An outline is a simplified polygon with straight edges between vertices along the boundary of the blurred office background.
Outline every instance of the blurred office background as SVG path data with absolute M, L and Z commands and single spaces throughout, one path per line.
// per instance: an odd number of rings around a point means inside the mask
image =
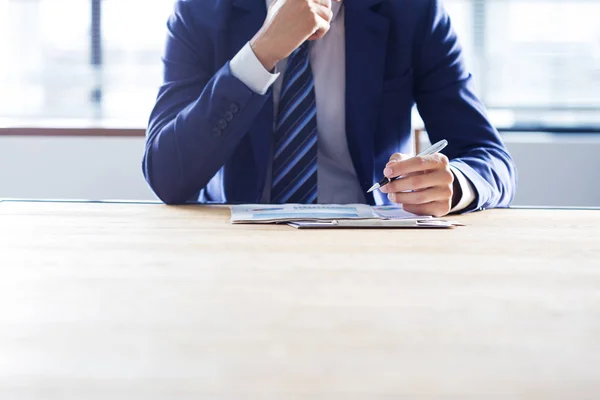
M 172 0 L 0 0 L 0 198 L 155 199 L 141 176 L 141 159 L 144 142 L 143 133 L 161 78 L 160 60 L 165 34 L 165 24 L 174 4 Z M 600 0 L 445 0 L 446 5 L 463 45 L 469 66 L 475 77 L 478 91 L 516 160 L 520 179 L 515 205 L 600 206 L 600 110 Z

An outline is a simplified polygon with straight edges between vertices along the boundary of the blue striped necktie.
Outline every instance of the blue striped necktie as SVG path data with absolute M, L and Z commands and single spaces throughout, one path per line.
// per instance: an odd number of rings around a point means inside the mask
M 275 129 L 274 139 L 273 176 L 271 196 L 272 203 L 278 204 L 291 203 L 312 204 L 317 202 L 317 137 L 316 102 L 314 88 L 314 82 L 309 60 L 308 42 L 306 42 L 290 55 L 283 81 L 279 103 L 277 123 Z

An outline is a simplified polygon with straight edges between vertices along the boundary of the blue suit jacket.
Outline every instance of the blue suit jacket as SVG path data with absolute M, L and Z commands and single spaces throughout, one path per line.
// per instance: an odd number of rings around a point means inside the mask
M 440 0 L 344 0 L 346 35 L 346 126 L 349 149 L 361 185 L 365 191 L 382 176 L 382 171 L 392 153 L 409 151 L 411 134 L 411 109 L 416 102 L 431 140 L 449 139 L 445 153 L 473 184 L 477 192 L 477 199 L 466 211 L 505 206 L 512 200 L 516 185 L 515 167 L 497 132 L 486 118 L 483 106 L 474 93 L 470 74 L 465 67 L 459 43 Z M 164 80 L 149 122 L 143 168 L 146 179 L 159 198 L 170 205 L 192 201 L 226 203 L 254 203 L 259 201 L 264 187 L 273 125 L 273 103 L 271 91 L 264 95 L 255 94 L 231 73 L 229 61 L 260 28 L 266 16 L 265 0 L 179 0 L 168 23 L 168 36 L 164 57 Z M 377 191 L 367 200 L 372 204 L 386 204 L 388 199 Z

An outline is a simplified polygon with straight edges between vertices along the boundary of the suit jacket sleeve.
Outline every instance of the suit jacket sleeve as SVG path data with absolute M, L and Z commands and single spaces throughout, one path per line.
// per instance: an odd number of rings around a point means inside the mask
M 201 24 L 195 23 L 194 17 L 188 9 L 189 3 L 177 1 L 174 12 L 168 22 L 168 35 L 163 59 L 164 77 L 148 126 L 146 144 L 143 160 L 143 173 L 150 186 L 159 198 L 167 204 L 185 203 L 203 189 L 229 158 L 264 104 L 268 96 L 255 93 L 232 74 L 229 61 L 221 66 L 216 65 L 212 42 L 207 32 L 203 31 Z
M 417 37 L 415 56 L 415 99 L 427 131 L 433 142 L 446 138 L 449 142 L 446 153 L 451 160 L 451 164 L 457 168 L 471 181 L 477 193 L 476 200 L 462 212 L 498 207 L 507 207 L 513 199 L 516 187 L 517 173 L 513 162 L 497 131 L 486 117 L 484 107 L 475 94 L 471 75 L 466 69 L 460 45 L 449 18 L 440 0 L 428 0 L 429 6 Z

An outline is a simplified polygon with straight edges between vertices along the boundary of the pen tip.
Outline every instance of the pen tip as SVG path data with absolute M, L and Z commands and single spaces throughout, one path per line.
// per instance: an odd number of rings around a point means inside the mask
M 377 189 L 379 186 L 379 184 L 376 184 L 372 186 L 367 192 L 368 193 L 370 193 Z

